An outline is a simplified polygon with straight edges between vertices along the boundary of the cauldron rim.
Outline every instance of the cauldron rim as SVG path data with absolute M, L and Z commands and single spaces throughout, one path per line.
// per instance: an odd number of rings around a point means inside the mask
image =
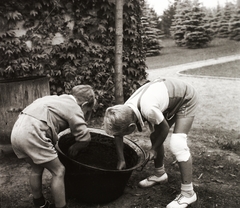
M 58 144 L 58 141 L 55 146 L 55 147 L 59 153 L 60 153 L 65 157 L 72 162 L 76 164 L 78 164 L 91 169 L 103 171 L 108 172 L 127 172 L 132 171 L 142 166 L 146 162 L 147 158 L 145 151 L 135 142 L 126 137 L 123 137 L 123 142 L 128 145 L 130 144 L 135 146 L 138 150 L 138 152 L 137 153 L 136 149 L 133 149 L 140 158 L 139 154 L 140 155 L 141 155 L 140 161 L 134 166 L 130 168 L 126 169 L 119 170 L 111 169 L 106 169 L 100 168 L 85 164 L 70 158 L 64 153 L 63 153 Z M 109 135 L 104 131 L 100 129 L 94 128 L 89 128 L 91 134 L 92 133 L 97 133 L 114 139 L 114 137 L 110 135 Z M 65 131 L 59 133 L 58 136 L 58 137 L 60 141 L 61 137 L 67 134 L 71 133 L 71 131 L 70 129 L 66 129 Z

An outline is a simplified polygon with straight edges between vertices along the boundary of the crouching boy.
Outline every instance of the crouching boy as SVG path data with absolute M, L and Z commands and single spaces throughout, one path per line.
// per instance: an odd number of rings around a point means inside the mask
M 150 138 L 152 146 L 148 153 L 150 160 L 154 160 L 155 169 L 153 174 L 147 178 L 139 182 L 140 186 L 145 188 L 150 187 L 156 184 L 164 183 L 169 179 L 163 163 L 164 155 L 164 148 L 163 143 L 167 136 L 172 125 L 175 124 L 170 140 L 170 149 L 175 156 L 178 162 L 181 175 L 181 193 L 172 202 L 167 205 L 167 208 L 183 208 L 196 201 L 197 197 L 193 189 L 192 178 L 192 161 L 190 151 L 187 142 L 187 135 L 192 125 L 196 111 L 198 101 L 196 93 L 192 86 L 179 80 L 171 79 L 158 79 L 142 86 L 122 105 L 116 105 L 107 109 L 105 114 L 104 121 L 105 131 L 109 134 L 115 136 L 117 153 L 119 159 L 117 169 L 123 169 L 126 165 L 123 150 L 123 136 L 130 134 L 137 128 L 141 132 L 145 121 L 147 122 L 151 131 Z

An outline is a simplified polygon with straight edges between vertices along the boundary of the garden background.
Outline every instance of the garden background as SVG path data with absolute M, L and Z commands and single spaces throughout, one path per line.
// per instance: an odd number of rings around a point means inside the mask
M 239 126 L 239 91 L 240 87 L 239 76 L 239 60 L 196 70 L 183 72 L 194 76 L 179 76 L 175 73 L 169 74 L 160 68 L 196 61 L 205 60 L 209 58 L 217 59 L 224 56 L 239 54 L 240 46 L 238 41 L 230 36 L 218 37 L 218 32 L 203 34 L 210 38 L 206 45 L 206 39 L 199 45 L 192 47 L 191 41 L 184 38 L 192 35 L 180 35 L 190 33 L 184 29 L 189 21 L 185 20 L 177 25 L 182 25 L 176 39 L 173 33 L 172 39 L 166 39 L 167 33 L 162 36 L 162 28 L 156 27 L 149 27 L 156 29 L 151 30 L 149 38 L 154 34 L 153 43 L 155 40 L 154 56 L 145 54 L 147 48 L 140 45 L 131 48 L 135 53 L 131 54 L 131 50 L 126 50 L 124 70 L 125 74 L 125 89 L 129 85 L 137 87 L 147 78 L 146 71 L 151 75 L 151 70 L 158 71 L 160 76 L 171 76 L 188 81 L 198 90 L 201 98 L 201 105 L 192 130 L 189 136 L 189 142 L 194 162 L 194 180 L 195 188 L 199 198 L 197 202 L 189 207 L 200 208 L 225 207 L 236 208 L 240 206 L 239 183 L 239 168 L 240 162 L 239 153 L 240 149 Z M 43 44 L 41 37 L 34 36 L 34 50 L 28 51 L 19 44 L 28 40 L 29 34 L 21 38 L 17 37 L 7 29 L 1 36 L 1 72 L 3 76 L 14 75 L 14 68 L 17 72 L 23 72 L 27 75 L 36 69 L 38 73 L 44 71 L 40 69 L 48 69 L 52 79 L 52 93 L 59 94 L 72 86 L 61 88 L 67 78 L 76 77 L 76 72 L 79 77 L 74 83 L 68 80 L 72 85 L 81 82 L 85 82 L 87 77 L 90 83 L 101 86 L 100 80 L 105 82 L 110 79 L 101 72 L 108 64 L 108 75 L 112 73 L 112 58 L 107 59 L 108 48 L 113 49 L 113 41 L 104 47 L 98 43 L 91 44 L 81 41 L 88 37 L 82 29 L 86 22 L 95 29 L 97 24 L 88 17 L 81 19 L 78 29 L 82 34 L 80 42 L 74 38 L 63 44 L 53 46 L 53 50 L 59 50 L 54 60 L 66 60 L 61 64 L 49 61 L 52 56 L 48 51 L 40 49 L 39 45 Z M 179 191 L 179 171 L 174 159 L 168 150 L 168 141 L 167 139 L 165 165 L 170 178 L 168 184 L 156 186 L 150 189 L 141 189 L 137 186 L 137 182 L 151 173 L 153 166 L 151 162 L 141 171 L 135 171 L 130 179 L 123 196 L 111 203 L 101 205 L 80 203 L 73 199 L 68 201 L 70 208 L 85 207 L 101 207 L 105 208 L 124 207 L 134 207 L 139 208 L 144 207 L 164 207 L 173 199 Z M 14 154 L 2 154 L 0 164 L 1 179 L 0 184 L 0 207 L 4 208 L 13 207 L 27 208 L 32 206 L 32 198 L 28 183 L 30 168 L 24 161 L 18 160 Z M 82 56 L 78 49 L 73 48 L 77 45 L 81 45 L 81 50 L 91 51 L 91 55 L 81 61 L 86 61 L 80 66 L 84 66 L 83 70 L 78 71 L 71 67 L 77 63 L 74 55 L 75 51 Z M 149 149 L 149 133 L 147 127 L 142 134 L 135 132 L 130 138 L 138 143 L 145 149 Z M 137 32 L 131 28 L 134 23 L 141 19 L 135 18 L 127 19 L 131 29 L 125 28 L 126 38 L 134 45 L 140 37 Z M 51 201 L 50 186 L 51 178 L 47 170 L 44 175 L 43 184 L 44 195 Z M 101 37 L 106 37 L 104 32 L 112 30 L 106 30 L 102 27 L 97 27 L 97 30 L 89 30 L 93 35 L 94 40 L 100 40 L 94 36 L 99 33 Z M 92 127 L 102 128 L 102 117 L 96 116 L 89 125 Z M 38 1 L 35 8 L 41 10 L 40 6 L 44 4 L 46 11 L 45 18 L 52 11 L 45 1 Z M 11 11 L 3 13 L 8 16 L 8 20 L 17 20 L 21 16 Z M 111 8 L 108 3 L 113 1 L 103 1 L 104 5 L 99 7 L 99 11 L 107 10 L 111 14 Z M 220 24 L 219 20 L 217 26 L 226 25 L 238 25 L 239 18 Z M 45 42 L 49 36 L 54 37 L 55 27 L 52 33 L 43 30 Z M 148 14 L 153 15 L 154 21 L 150 23 L 157 26 L 154 11 L 150 8 Z M 131 12 L 135 5 L 130 0 L 126 6 Z M 92 57 L 95 61 L 90 61 L 93 70 L 89 71 L 86 65 Z M 99 16 L 94 13 L 87 13 L 93 15 L 99 26 Z M 231 11 L 232 18 L 239 13 L 235 6 L 235 12 Z M 16 59 L 17 54 L 22 54 L 21 48 L 26 54 Z M 105 59 L 98 57 L 105 50 Z M 216 10 L 222 14 L 226 7 Z M 184 7 L 190 11 L 195 6 Z M 193 77 L 200 74 L 206 78 Z M 54 77 L 61 86 L 57 86 Z M 170 31 L 174 32 L 174 28 L 169 27 Z M 107 100 L 113 98 L 111 93 Z M 99 108 L 103 110 L 104 102 Z M 46 65 L 42 68 L 43 59 Z M 57 66 L 68 66 L 62 69 Z M 71 71 L 66 71 L 70 65 Z M 113 86 L 108 88 L 113 92 Z M 102 89 L 96 95 L 105 95 L 100 93 Z M 35 12 L 30 13 L 34 18 Z M 109 25 L 104 21 L 103 26 Z M 45 26 L 50 27 L 49 21 Z M 30 54 L 33 59 L 28 59 Z M 136 59 L 128 55 L 134 55 Z M 199 35 L 201 41 L 203 36 Z M 103 96 L 102 101 L 107 98 Z M 109 86 L 114 83 L 109 82 Z M 16 51 L 12 51 L 13 47 Z

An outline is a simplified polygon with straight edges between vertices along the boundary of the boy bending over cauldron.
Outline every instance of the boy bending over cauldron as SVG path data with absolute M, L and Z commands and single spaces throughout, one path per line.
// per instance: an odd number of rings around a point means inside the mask
M 170 127 L 175 124 L 170 140 L 170 150 L 175 156 L 178 162 L 181 174 L 181 193 L 172 202 L 167 205 L 167 208 L 183 208 L 196 201 L 197 197 L 193 189 L 192 178 L 192 161 L 190 151 L 187 144 L 187 135 L 192 125 L 196 111 L 198 101 L 196 93 L 193 87 L 179 80 L 171 79 L 161 79 L 159 78 L 142 86 L 122 105 L 118 105 L 108 108 L 105 113 L 104 121 L 105 131 L 109 134 L 115 136 L 118 156 L 119 160 L 117 169 L 122 169 L 126 167 L 123 151 L 123 136 L 130 134 L 137 128 L 141 132 L 145 121 L 147 121 L 151 131 L 150 138 L 152 146 L 149 152 L 149 160 L 154 160 L 155 169 L 153 175 L 139 182 L 140 187 L 149 187 L 155 184 L 167 182 L 168 176 L 165 170 L 163 162 L 164 156 L 164 148 L 163 144 L 169 132 Z
M 58 133 L 70 127 L 71 132 L 75 137 L 75 142 L 69 149 L 69 154 L 74 157 L 79 151 L 87 146 L 91 139 L 90 134 L 85 121 L 89 119 L 95 103 L 95 95 L 93 89 L 88 85 L 79 85 L 74 87 L 73 87 L 71 95 L 60 95 L 46 96 L 38 99 L 24 109 L 20 114 L 12 130 L 11 139 L 12 147 L 18 158 L 25 158 L 27 162 L 31 165 L 32 171 L 30 177 L 30 184 L 33 196 L 33 200 L 35 207 L 47 208 L 51 207 L 62 208 L 66 207 L 65 190 L 64 181 L 65 169 L 58 157 L 55 147 L 54 147 L 58 139 Z M 44 169 L 45 168 L 50 171 L 52 175 L 51 189 L 55 205 L 50 203 L 43 197 L 42 190 L 42 177 Z

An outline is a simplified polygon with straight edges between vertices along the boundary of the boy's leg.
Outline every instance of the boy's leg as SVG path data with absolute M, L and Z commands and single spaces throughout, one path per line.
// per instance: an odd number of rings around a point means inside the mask
M 158 148 L 157 152 L 157 156 L 155 160 L 154 158 L 154 163 L 155 167 L 154 174 L 151 176 L 139 182 L 139 186 L 144 188 L 152 186 L 158 183 L 163 183 L 167 182 L 168 178 L 167 174 L 166 174 L 163 162 L 164 156 L 164 146 L 163 144 Z M 151 140 L 152 144 L 153 143 L 155 142 Z
M 47 169 L 51 172 L 52 176 L 52 180 L 51 187 L 53 198 L 54 198 L 55 206 L 60 208 L 66 206 L 65 190 L 64 179 L 65 172 L 65 168 L 60 161 L 59 158 L 55 158 L 55 159 L 49 162 L 40 165 L 43 167 Z
M 42 177 L 44 169 L 44 168 L 39 165 L 35 164 L 30 158 L 25 158 L 26 162 L 30 164 L 32 169 L 31 172 L 29 181 L 33 196 L 33 202 L 35 207 L 49 207 L 50 203 L 47 201 L 45 199 L 42 193 Z
M 155 167 L 153 175 L 152 175 L 145 179 L 139 182 L 139 186 L 145 188 L 150 187 L 156 184 L 160 184 L 165 183 L 168 181 L 168 176 L 165 171 L 164 165 L 163 164 L 161 159 L 159 162 L 159 163 L 158 162 L 157 160 L 157 164 L 159 164 L 160 164 L 162 163 L 162 166 L 161 166 L 157 168 Z M 158 159 L 153 160 L 155 161 Z
M 155 168 L 159 168 L 163 166 L 164 152 L 164 146 L 162 143 L 161 147 L 159 147 L 157 151 L 157 156 L 155 160 L 154 158 L 154 162 Z
M 34 162 L 29 158 L 27 158 L 26 161 L 27 162 L 31 165 L 31 169 L 30 180 L 30 184 L 32 191 L 33 197 L 36 199 L 42 197 L 42 176 L 44 169 L 42 166 L 32 163 Z
M 183 133 L 188 134 L 192 126 L 194 120 L 194 116 L 190 116 L 192 117 L 181 117 L 177 118 L 176 117 L 175 124 L 174 128 L 173 133 Z
M 167 205 L 167 208 L 175 208 L 180 207 L 178 208 L 186 207 L 197 200 L 197 198 L 196 194 L 193 189 L 192 178 L 192 160 L 191 155 L 189 149 L 187 145 L 187 135 L 192 125 L 194 118 L 195 117 L 182 117 L 177 119 L 175 125 L 172 137 L 170 142 L 170 146 L 173 153 L 177 157 L 178 163 L 180 169 L 182 185 L 181 183 L 181 193 L 177 198 Z
M 192 182 L 192 162 L 191 155 L 187 161 L 178 161 L 179 166 L 181 175 L 182 183 L 183 184 L 188 184 Z M 194 118 L 194 117 L 183 117 L 176 119 L 176 120 L 173 133 L 176 134 L 180 133 L 181 134 L 188 134 L 191 128 Z
M 155 175 L 159 177 L 166 173 L 165 171 L 164 164 L 163 159 L 164 161 L 165 153 L 164 149 L 164 145 L 163 143 L 159 149 L 158 149 L 157 153 L 157 157 L 154 161 L 155 169 Z M 174 116 L 171 120 L 167 120 L 167 121 L 168 124 L 170 129 L 172 126 L 176 121 L 176 116 Z M 153 140 L 152 142 L 154 142 Z
M 155 160 L 154 158 L 155 171 L 154 169 L 154 175 L 158 177 L 162 177 L 165 173 L 166 175 L 166 173 L 163 160 L 164 160 L 164 155 L 165 157 L 164 150 L 164 145 L 162 144 L 160 148 L 159 148 L 157 152 L 157 156 Z M 167 177 L 165 177 L 165 182 L 167 181 Z

